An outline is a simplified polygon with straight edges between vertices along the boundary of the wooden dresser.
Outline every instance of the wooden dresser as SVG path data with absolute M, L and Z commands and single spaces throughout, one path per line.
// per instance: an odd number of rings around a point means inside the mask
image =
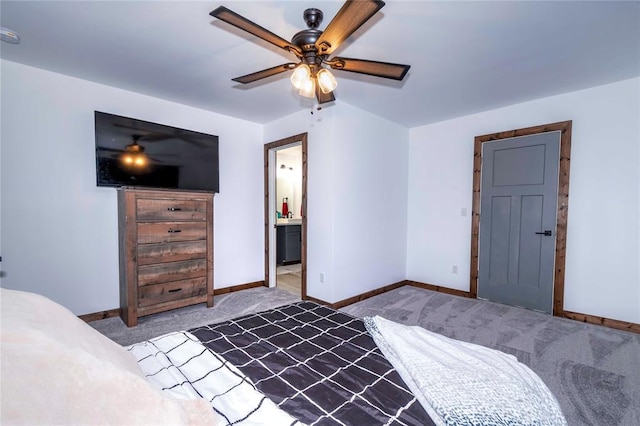
M 138 317 L 194 304 L 206 302 L 208 307 L 213 307 L 213 194 L 200 192 L 180 192 L 156 190 L 144 190 L 124 188 L 118 190 L 120 273 L 120 302 L 122 319 L 129 327 L 137 325 Z

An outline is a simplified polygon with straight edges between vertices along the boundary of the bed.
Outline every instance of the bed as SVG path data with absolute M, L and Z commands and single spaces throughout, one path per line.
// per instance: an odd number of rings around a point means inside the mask
M 272 425 L 384 425 L 525 424 L 558 425 L 566 424 L 554 397 L 535 374 L 504 353 L 441 337 L 421 329 L 394 324 L 381 318 L 358 319 L 318 304 L 305 301 L 199 328 L 171 333 L 123 348 L 93 330 L 62 307 L 40 296 L 2 289 L 2 424 L 53 423 Z M 496 399 L 485 394 L 506 393 L 510 398 Z

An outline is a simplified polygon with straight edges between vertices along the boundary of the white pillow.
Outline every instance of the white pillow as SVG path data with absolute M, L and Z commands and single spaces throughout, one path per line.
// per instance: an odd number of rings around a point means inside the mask
M 7 424 L 215 424 L 212 408 L 206 400 L 178 400 L 156 389 L 144 378 L 133 355 L 86 324 L 65 308 L 39 295 L 0 288 L 1 318 L 1 357 L 2 393 L 0 399 L 0 423 Z

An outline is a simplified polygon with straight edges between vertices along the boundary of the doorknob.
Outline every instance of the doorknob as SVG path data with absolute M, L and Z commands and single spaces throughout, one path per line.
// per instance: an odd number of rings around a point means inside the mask
M 546 230 L 542 232 L 536 232 L 535 234 L 537 235 L 552 236 L 552 231 L 550 230 Z

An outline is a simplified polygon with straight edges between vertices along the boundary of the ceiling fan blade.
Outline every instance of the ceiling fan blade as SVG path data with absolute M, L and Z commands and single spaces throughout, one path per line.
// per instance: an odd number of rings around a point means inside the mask
M 182 132 L 178 131 L 173 134 L 166 133 L 150 133 L 147 135 L 142 135 L 139 139 L 140 142 L 147 143 L 159 142 L 177 139 L 182 141 L 196 146 L 202 148 L 206 148 L 208 145 L 204 142 L 199 141 L 195 138 L 182 134 Z
M 97 150 L 109 152 L 116 152 L 120 153 L 124 151 L 120 149 L 119 149 L 98 146 L 96 149 Z
M 386 4 L 382 1 L 376 0 L 347 0 L 326 28 L 315 44 L 316 47 L 321 54 L 330 54 L 345 40 L 376 13 Z
M 320 85 L 316 85 L 316 97 L 318 101 L 318 104 L 322 104 L 334 101 L 335 99 L 335 95 L 334 97 L 333 91 L 326 94 L 322 92 L 322 91 L 319 86 Z
M 244 84 L 250 83 L 258 80 L 278 74 L 295 68 L 297 64 L 293 63 L 287 63 L 281 65 L 256 72 L 232 79 L 234 81 Z
M 359 73 L 364 74 L 397 80 L 402 80 L 410 68 L 410 65 L 399 64 L 375 61 L 364 60 L 340 57 L 336 57 L 327 62 L 331 67 L 333 69 Z
M 302 56 L 301 50 L 296 46 L 266 29 L 236 13 L 223 6 L 221 6 L 210 12 L 210 15 L 249 33 L 281 48 L 295 54 L 300 57 Z
M 150 157 L 148 156 L 147 158 L 153 162 L 156 163 L 161 164 L 165 164 L 165 162 L 157 159 L 158 158 Z
M 131 136 L 136 136 L 138 141 L 147 143 L 152 142 L 157 142 L 172 139 L 179 139 L 197 146 L 203 148 L 207 147 L 208 145 L 193 138 L 182 134 L 183 132 L 177 131 L 173 134 L 154 132 L 152 130 L 144 129 L 114 123 L 112 126 L 136 131 L 136 134 Z

